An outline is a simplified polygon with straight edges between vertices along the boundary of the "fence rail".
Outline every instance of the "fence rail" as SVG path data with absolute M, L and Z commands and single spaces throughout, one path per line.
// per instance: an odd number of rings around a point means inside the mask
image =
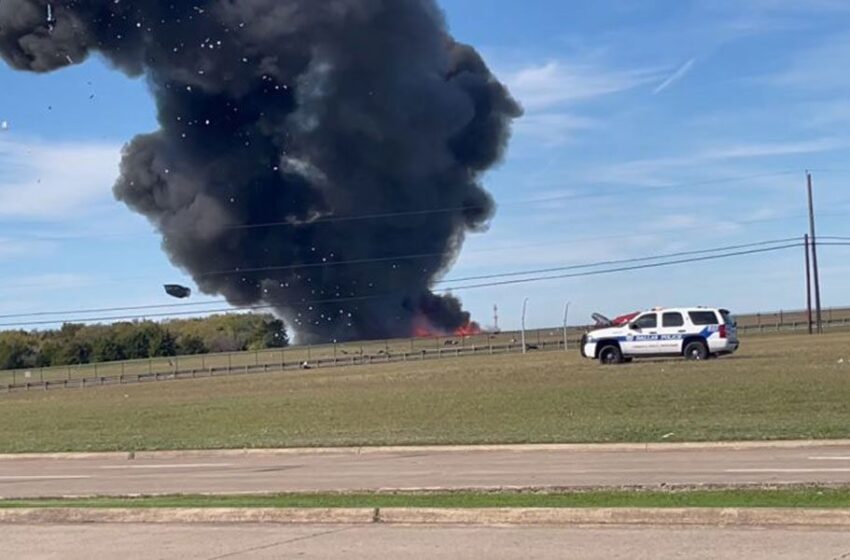
M 310 362 L 283 362 L 276 364 L 212 367 L 204 369 L 175 369 L 167 372 L 109 375 L 60 379 L 35 379 L 29 378 L 23 382 L 0 385 L 0 390 L 7 393 L 24 391 L 83 388 L 113 385 L 121 385 L 184 379 L 193 379 L 257 374 L 277 372 L 313 370 L 392 363 L 426 361 L 441 359 L 483 355 L 493 355 L 519 353 L 523 350 L 522 345 L 517 343 L 498 344 L 454 346 L 450 348 L 424 349 L 415 352 L 387 353 L 375 355 L 357 355 L 341 358 L 318 358 Z M 533 351 L 547 351 L 564 350 L 564 341 L 543 341 L 538 344 L 528 344 Z M 567 342 L 577 349 L 580 342 L 580 338 Z
M 496 334 L 486 333 L 466 337 L 454 336 L 290 347 L 281 349 L 223 354 L 192 355 L 119 362 L 0 371 L 0 392 L 40 389 L 72 388 L 178 379 L 352 366 L 488 354 L 522 352 L 519 331 Z M 809 327 L 803 311 L 744 316 L 739 318 L 739 333 L 744 336 L 774 333 L 805 333 Z M 564 334 L 562 328 L 527 330 L 526 341 L 531 350 L 564 350 Z M 850 329 L 850 309 L 826 310 L 824 327 L 831 330 Z M 576 352 L 585 328 L 573 327 L 568 330 L 568 346 Z

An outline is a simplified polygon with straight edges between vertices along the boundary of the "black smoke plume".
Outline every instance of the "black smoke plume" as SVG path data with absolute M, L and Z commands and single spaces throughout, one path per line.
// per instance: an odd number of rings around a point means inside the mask
M 454 298 L 435 296 L 429 289 L 455 258 L 467 232 L 485 229 L 495 205 L 478 180 L 501 157 L 512 121 L 522 111 L 473 48 L 453 40 L 435 0 L 0 0 L 0 55 L 15 69 L 45 73 L 99 55 L 129 76 L 145 76 L 156 99 L 161 129 L 135 138 L 126 147 L 114 195 L 159 227 L 169 259 L 192 275 L 203 293 L 224 295 L 235 306 L 272 305 L 306 341 L 407 336 L 424 317 L 436 330 L 452 331 L 470 319 Z

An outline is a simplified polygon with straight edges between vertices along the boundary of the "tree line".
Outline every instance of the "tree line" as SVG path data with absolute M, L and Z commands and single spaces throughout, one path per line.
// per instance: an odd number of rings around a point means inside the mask
M 117 323 L 109 325 L 64 324 L 60 329 L 40 331 L 12 331 L 0 332 L 0 369 L 15 369 L 86 364 L 160 357 L 282 348 L 289 345 L 289 338 L 284 323 L 269 314 L 227 314 L 196 319 L 178 320 L 160 323 L 150 321 Z

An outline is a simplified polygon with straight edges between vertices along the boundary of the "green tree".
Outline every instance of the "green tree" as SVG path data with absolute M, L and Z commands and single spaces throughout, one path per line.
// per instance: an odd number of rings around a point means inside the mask
M 209 353 L 202 337 L 196 335 L 188 334 L 180 337 L 178 343 L 178 353 L 181 355 L 196 355 Z
M 17 369 L 34 366 L 36 359 L 36 354 L 31 337 L 25 333 L 21 332 L 6 333 L 0 337 L 0 369 Z
M 111 332 L 99 338 L 97 338 L 93 344 L 93 353 L 92 358 L 94 362 L 108 362 L 125 360 L 126 356 L 123 345 L 117 339 L 114 333 Z
M 61 354 L 63 365 L 78 365 L 91 363 L 93 351 L 90 343 L 78 340 L 71 340 L 64 347 Z

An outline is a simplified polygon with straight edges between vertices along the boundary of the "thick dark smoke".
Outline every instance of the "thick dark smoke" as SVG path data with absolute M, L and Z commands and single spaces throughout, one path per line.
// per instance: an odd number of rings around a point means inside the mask
M 470 321 L 456 299 L 435 296 L 429 289 L 455 258 L 467 232 L 485 229 L 494 209 L 493 201 L 480 185 L 480 175 L 501 158 L 512 121 L 521 110 L 474 49 L 453 40 L 435 0 L 0 0 L 0 55 L 16 69 L 45 73 L 99 55 L 130 76 L 145 75 L 156 98 L 161 129 L 138 137 L 127 146 L 114 195 L 157 225 L 170 260 L 190 273 L 204 293 L 224 295 L 234 306 L 272 304 L 306 340 L 373 338 L 408 335 L 424 315 L 435 329 L 450 331 Z

